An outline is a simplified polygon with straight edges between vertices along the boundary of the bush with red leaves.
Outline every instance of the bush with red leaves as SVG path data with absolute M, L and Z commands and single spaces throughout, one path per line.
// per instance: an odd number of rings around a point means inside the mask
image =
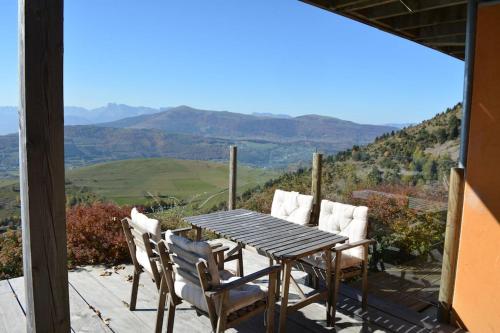
M 0 236 L 0 280 L 10 278 L 14 278 L 22 275 L 23 264 L 22 259 L 22 250 L 21 231 L 8 231 Z
M 112 265 L 125 262 L 130 262 L 130 255 L 122 228 L 121 223 L 121 219 L 130 215 L 130 207 L 120 207 L 113 204 L 105 203 L 95 203 L 91 205 L 81 205 L 75 206 L 67 210 L 67 238 L 68 260 L 70 266 L 79 265 L 105 264 Z

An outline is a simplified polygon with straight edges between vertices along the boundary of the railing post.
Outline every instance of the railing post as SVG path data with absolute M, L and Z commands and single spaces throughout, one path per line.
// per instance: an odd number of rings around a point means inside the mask
M 23 250 L 23 263 L 25 291 L 26 332 L 70 332 L 70 314 L 68 285 L 65 204 L 64 135 L 63 78 L 63 0 L 19 0 L 19 72 L 20 94 L 19 121 L 20 179 Z
M 313 156 L 312 173 L 312 177 L 311 194 L 313 197 L 313 206 L 311 214 L 310 224 L 316 225 L 318 224 L 319 216 L 321 201 L 321 192 L 322 170 L 322 153 L 314 153 Z
M 235 209 L 236 202 L 237 170 L 237 146 L 230 146 L 229 172 L 229 191 L 228 210 L 232 210 Z
M 464 185 L 464 169 L 460 168 L 452 168 L 450 174 L 449 194 L 447 220 L 444 246 L 441 279 L 439 295 L 438 314 L 438 320 L 443 323 L 449 323 L 452 305 L 455 279 L 460 231 L 463 205 Z

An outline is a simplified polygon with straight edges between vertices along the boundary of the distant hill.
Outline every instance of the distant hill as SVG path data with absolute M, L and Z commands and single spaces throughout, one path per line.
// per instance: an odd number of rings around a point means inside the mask
M 227 159 L 228 146 L 235 144 L 239 146 L 239 162 L 253 166 L 275 168 L 292 168 L 310 163 L 312 152 L 318 150 L 331 154 L 356 145 L 361 145 L 371 142 L 374 138 L 396 128 L 386 126 L 364 125 L 325 116 L 309 115 L 292 118 L 281 118 L 240 114 L 224 111 L 213 111 L 199 110 L 184 106 L 166 109 L 160 112 L 156 109 L 113 104 L 109 104 L 105 107 L 91 110 L 75 107 L 66 107 L 65 112 L 66 122 L 87 123 L 129 115 L 136 116 L 95 125 L 65 126 L 65 147 L 67 167 L 78 167 L 95 163 L 117 160 L 163 157 L 219 161 Z M 0 136 L 0 178 L 15 174 L 18 168 L 18 139 L 16 134 Z
M 255 139 L 279 142 L 302 141 L 320 142 L 329 143 L 337 148 L 349 146 L 353 144 L 365 144 L 371 142 L 375 136 L 397 129 L 393 127 L 373 125 L 364 125 L 331 117 L 312 115 L 308 115 L 292 118 L 266 117 L 222 111 L 199 110 L 186 106 L 178 106 L 159 113 L 138 116 L 102 124 L 107 127 L 146 129 L 159 129 L 169 133 L 177 133 L 211 137 L 235 139 Z
M 87 125 L 113 121 L 124 118 L 129 117 L 160 112 L 165 109 L 157 109 L 146 107 L 135 107 L 122 104 L 109 103 L 105 106 L 93 109 L 88 109 L 80 107 L 70 106 L 65 106 L 65 125 Z M 8 106 L 4 107 L 0 107 L 0 116 L 2 120 L 0 123 L 0 135 L 15 133 L 18 131 L 18 119 L 17 108 Z
M 287 118 L 292 118 L 292 116 L 285 114 L 277 114 L 261 112 L 253 112 L 251 115 L 259 117 L 277 118 L 284 118 L 289 119 Z
M 229 146 L 235 144 L 239 150 L 238 159 L 240 163 L 258 167 L 286 168 L 290 166 L 306 165 L 310 162 L 312 153 L 317 149 L 333 153 L 338 151 L 336 147 L 326 143 L 297 141 L 292 144 L 274 142 L 263 140 L 238 140 L 204 137 L 182 134 L 170 134 L 161 130 L 149 129 L 130 129 L 101 127 L 89 125 L 85 126 L 65 126 L 65 159 L 67 168 L 71 168 L 109 161 L 132 159 L 166 157 L 182 159 L 191 159 L 217 161 L 224 161 L 228 159 Z M 16 176 L 18 168 L 18 134 L 0 136 L 0 177 Z

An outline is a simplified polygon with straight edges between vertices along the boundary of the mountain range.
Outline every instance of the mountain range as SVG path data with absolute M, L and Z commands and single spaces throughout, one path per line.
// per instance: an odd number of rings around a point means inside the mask
M 169 108 L 162 108 L 158 109 L 147 107 L 137 107 L 113 103 L 108 103 L 107 105 L 94 109 L 90 109 L 74 106 L 65 106 L 65 125 L 87 125 L 113 121 L 128 117 L 156 113 L 167 109 Z M 0 116 L 2 120 L 0 124 L 0 135 L 9 134 L 14 133 L 18 131 L 18 121 L 17 108 L 9 106 L 0 106 Z
M 326 116 L 310 115 L 295 117 L 287 117 L 266 114 L 252 115 L 222 111 L 200 110 L 185 106 L 160 109 L 113 104 L 109 104 L 105 107 L 92 110 L 74 107 L 66 107 L 66 123 L 84 123 L 84 125 L 65 125 L 65 158 L 67 167 L 72 168 L 107 161 L 143 158 L 166 157 L 185 159 L 223 161 L 228 159 L 228 145 L 237 145 L 239 149 L 239 162 L 253 166 L 279 168 L 296 167 L 309 164 L 312 152 L 319 151 L 330 154 L 358 145 L 362 145 L 372 142 L 374 138 L 396 129 L 389 126 L 365 125 Z M 18 168 L 18 139 L 16 134 L 0 136 L 0 176 L 14 175 Z

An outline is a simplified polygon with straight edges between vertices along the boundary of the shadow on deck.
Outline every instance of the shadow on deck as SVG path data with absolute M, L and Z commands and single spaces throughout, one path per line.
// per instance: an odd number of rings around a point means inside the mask
M 132 265 L 121 265 L 110 268 L 99 266 L 86 266 L 69 272 L 69 288 L 72 332 L 153 332 L 156 314 L 157 291 L 153 282 L 145 275 L 141 278 L 136 311 L 128 311 L 128 304 L 131 286 Z M 459 332 L 459 330 L 437 325 L 433 317 L 408 310 L 380 299 L 375 295 L 370 295 L 368 311 L 361 311 L 357 290 L 348 286 L 342 286 L 337 312 L 335 329 L 325 327 L 326 308 L 323 303 L 314 303 L 290 315 L 287 322 L 287 332 L 438 332 Z M 0 332 L 25 332 L 24 295 L 23 277 L 9 280 L 0 281 Z M 199 314 L 186 303 L 182 303 L 177 309 L 175 318 L 174 331 L 194 333 L 211 331 L 208 317 Z M 269 264 L 266 258 L 248 250 L 244 250 L 245 273 L 247 274 L 265 267 Z M 228 332 L 264 332 L 264 318 L 261 314 Z M 300 272 L 292 273 L 300 283 L 306 277 Z M 291 285 L 291 301 L 299 298 Z M 233 269 L 234 261 L 227 266 Z M 275 313 L 279 317 L 279 307 Z

